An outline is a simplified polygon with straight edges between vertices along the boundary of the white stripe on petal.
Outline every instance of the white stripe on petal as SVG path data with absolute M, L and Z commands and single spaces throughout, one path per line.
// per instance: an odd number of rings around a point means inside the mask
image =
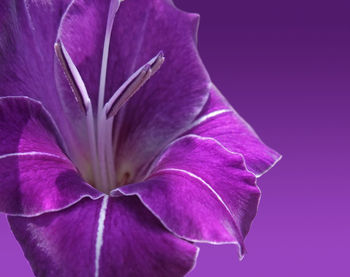
M 233 110 L 231 109 L 220 109 L 222 110 L 218 110 L 205 115 L 201 117 L 195 121 L 194 122 L 191 126 L 191 129 L 196 126 L 197 126 L 203 122 L 207 120 L 217 116 L 224 113 L 233 112 Z
M 233 220 L 234 224 L 235 224 L 239 235 L 241 236 L 241 235 L 237 226 L 236 220 L 235 219 L 231 211 L 221 197 L 212 187 L 212 186 L 205 181 L 200 177 L 189 171 L 181 169 L 175 168 L 167 168 L 157 171 L 157 173 L 166 172 L 180 172 L 190 176 L 191 177 L 199 181 L 203 184 L 214 194 L 221 204 L 222 204 Z
M 60 156 L 53 154 L 45 152 L 39 152 L 33 151 L 31 152 L 22 152 L 10 153 L 2 155 L 0 155 L 0 159 L 4 159 L 10 157 L 30 156 L 46 156 L 55 158 L 63 160 L 68 161 L 68 159 L 66 159 Z
M 96 246 L 95 265 L 95 277 L 99 277 L 99 267 L 101 250 L 103 243 L 103 238 L 104 226 L 106 215 L 107 207 L 109 196 L 105 195 L 102 202 L 99 216 L 97 233 L 96 240 Z

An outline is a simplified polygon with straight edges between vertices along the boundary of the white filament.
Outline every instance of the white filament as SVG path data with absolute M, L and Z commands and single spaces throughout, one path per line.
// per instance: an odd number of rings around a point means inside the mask
M 104 105 L 105 87 L 106 80 L 107 66 L 109 51 L 110 41 L 114 20 L 116 13 L 118 10 L 120 5 L 120 1 L 118 0 L 111 0 L 107 19 L 106 30 L 103 49 L 103 53 L 102 60 L 100 76 L 99 92 L 98 105 L 98 111 L 102 111 L 103 105 Z
M 101 184 L 104 192 L 108 192 L 109 188 L 114 181 L 115 180 L 110 180 L 112 176 L 107 172 L 115 170 L 110 166 L 114 165 L 114 159 L 112 151 L 112 145 L 106 144 L 106 134 L 111 133 L 105 129 L 110 125 L 114 124 L 107 124 L 107 119 L 103 108 L 104 104 L 107 67 L 111 34 L 116 13 L 119 9 L 120 1 L 118 0 L 111 0 L 107 19 L 105 36 L 103 50 L 101 69 L 100 75 L 99 92 L 98 102 L 97 117 L 98 118 L 97 125 L 97 136 L 98 158 L 100 162 L 101 172 Z

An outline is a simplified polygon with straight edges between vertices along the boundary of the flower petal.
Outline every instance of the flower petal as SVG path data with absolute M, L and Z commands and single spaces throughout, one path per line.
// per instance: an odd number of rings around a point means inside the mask
M 115 198 L 111 197 L 108 205 L 106 215 L 104 241 L 101 251 L 100 262 L 100 276 L 182 276 L 192 268 L 196 255 L 196 247 L 190 243 L 176 237 L 172 234 L 165 230 L 158 220 L 145 208 L 137 198 L 127 197 L 121 197 Z M 113 256 L 113 262 L 109 259 Z
M 243 157 L 239 154 L 229 152 L 213 139 L 203 138 L 194 135 L 184 137 L 172 143 L 156 162 L 151 171 L 151 175 L 142 183 L 128 185 L 120 188 L 120 192 L 127 195 L 137 194 L 145 204 L 169 229 L 179 236 L 194 241 L 217 243 L 239 243 L 241 250 L 240 255 L 244 254 L 243 240 L 256 213 L 261 191 L 256 185 L 256 177 L 246 169 Z M 118 191 L 113 191 L 112 195 L 117 193 Z
M 48 114 L 39 103 L 24 97 L 6 97 L 0 99 L 0 196 L 0 211 L 9 214 L 16 215 L 31 216 L 54 210 L 58 210 L 73 204 L 84 197 L 96 198 L 102 196 L 99 192 L 83 181 L 71 162 L 62 151 L 62 143 L 56 128 Z
M 185 132 L 185 134 L 195 134 L 200 136 L 214 138 L 221 144 L 230 151 L 242 154 L 245 160 L 248 169 L 258 177 L 266 172 L 279 161 L 281 155 L 264 144 L 253 130 L 237 113 L 231 106 L 214 85 L 212 85 L 208 101 L 200 115 L 192 125 L 189 131 Z
M 94 276 L 98 277 L 117 276 L 183 276 L 193 265 L 196 254 L 196 247 L 189 243 L 174 236 L 166 230 L 154 216 L 143 206 L 137 198 L 128 197 L 110 198 L 106 195 L 104 200 L 95 200 L 85 199 L 73 206 L 63 211 L 47 214 L 32 218 L 8 217 L 11 227 L 33 269 L 36 276 L 56 277 L 71 276 Z
M 66 276 L 94 276 L 95 250 L 97 226 L 97 222 L 99 215 L 99 210 L 102 200 L 96 200 L 84 199 L 77 204 L 60 212 L 48 213 L 40 216 L 27 218 L 8 216 L 10 225 L 15 236 L 22 248 L 26 257 L 29 261 L 34 272 L 35 276 L 55 277 Z

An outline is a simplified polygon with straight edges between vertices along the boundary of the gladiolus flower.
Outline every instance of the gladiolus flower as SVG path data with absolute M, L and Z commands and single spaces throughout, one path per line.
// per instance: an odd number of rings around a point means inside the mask
M 7 214 L 12 229 L 33 269 L 35 276 L 183 276 L 193 267 L 198 251 L 195 242 L 238 244 L 241 257 L 245 250 L 243 241 L 256 214 L 260 193 L 255 180 L 274 165 L 280 156 L 261 142 L 249 125 L 239 116 L 212 83 L 199 57 L 196 46 L 198 15 L 186 13 L 177 9 L 170 0 L 128 0 L 124 1 L 58 0 L 30 0 L 22 1 L 2 0 L 0 6 L 0 211 Z

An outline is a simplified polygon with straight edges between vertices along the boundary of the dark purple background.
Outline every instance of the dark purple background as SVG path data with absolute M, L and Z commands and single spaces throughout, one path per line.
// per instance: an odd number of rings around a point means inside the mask
M 348 1 L 288 1 L 254 0 L 232 1 L 176 0 L 177 5 L 184 10 L 201 13 L 201 26 L 199 34 L 199 48 L 203 59 L 214 81 L 241 115 L 251 124 L 266 143 L 282 153 L 285 157 L 272 171 L 259 180 L 263 195 L 258 215 L 246 240 L 248 253 L 242 262 L 238 261 L 235 246 L 202 246 L 196 269 L 188 276 L 193 277 L 211 276 L 268 277 L 293 276 L 350 277 L 350 183 L 348 178 L 350 150 L 350 22 Z M 0 264 L 1 276 L 32 276 L 30 269 L 11 233 L 5 218 L 0 216 Z

